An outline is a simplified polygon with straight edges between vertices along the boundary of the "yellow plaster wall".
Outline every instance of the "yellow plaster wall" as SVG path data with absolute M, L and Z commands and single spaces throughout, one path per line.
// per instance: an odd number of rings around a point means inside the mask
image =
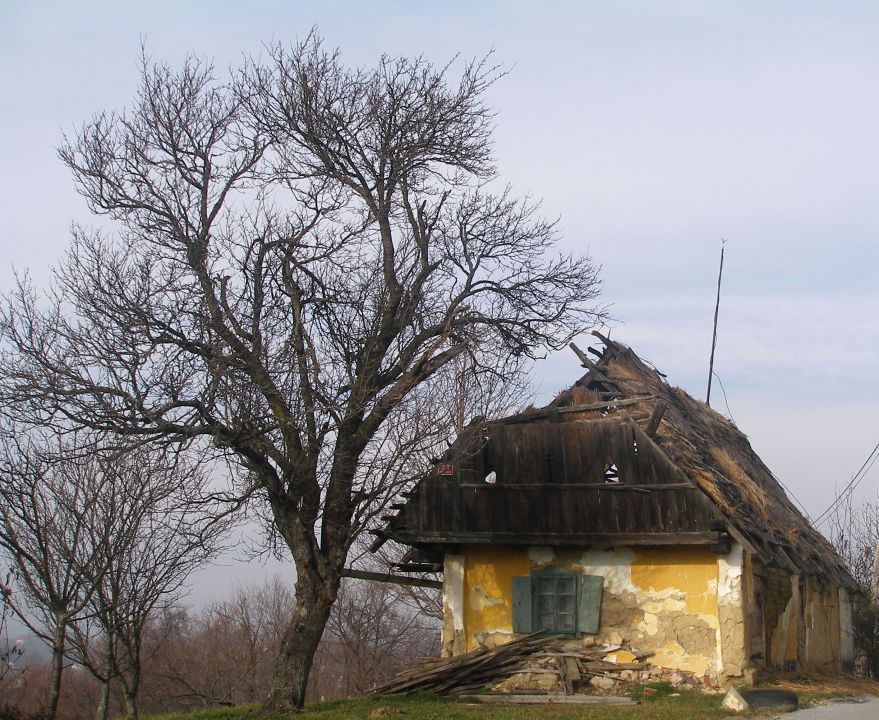
M 716 618 L 718 613 L 717 586 L 718 575 L 716 554 L 705 548 L 670 548 L 672 549 L 637 550 L 632 565 L 632 583 L 643 590 L 651 593 L 676 592 L 682 594 L 685 611 L 690 614 L 710 616 Z
M 605 579 L 598 641 L 628 644 L 639 650 L 653 652 L 650 661 L 658 665 L 720 676 L 739 676 L 749 657 L 745 628 L 748 607 L 754 605 L 755 576 L 747 553 L 739 575 L 740 594 L 727 587 L 732 581 L 721 571 L 724 561 L 707 548 L 689 548 L 562 550 L 545 547 L 515 549 L 496 546 L 469 546 L 461 549 L 462 579 L 458 595 L 463 612 L 462 630 L 454 633 L 462 642 L 448 648 L 452 654 L 495 645 L 512 640 L 512 578 L 550 567 L 562 567 L 577 573 L 602 575 Z M 808 578 L 801 596 L 797 577 L 784 576 L 792 584 L 789 600 L 778 607 L 779 616 L 772 623 L 769 664 L 780 666 L 793 662 L 811 669 L 838 670 L 840 661 L 840 604 L 837 591 Z
M 642 631 L 642 638 L 634 640 L 655 650 L 651 660 L 654 664 L 686 670 L 699 674 L 711 674 L 717 670 L 719 662 L 718 637 L 719 620 L 717 555 L 706 548 L 662 548 L 636 550 L 631 569 L 632 582 L 644 619 L 635 627 Z
M 528 575 L 532 572 L 527 550 L 518 550 L 496 546 L 471 546 L 464 549 L 464 623 L 467 651 L 483 646 L 491 646 L 510 639 L 512 631 L 512 577 Z
M 512 549 L 495 546 L 470 546 L 461 551 L 465 558 L 463 590 L 464 626 L 467 650 L 507 642 L 512 636 L 512 578 L 551 566 L 562 567 L 577 573 L 599 574 L 605 577 L 599 641 L 628 642 L 640 650 L 653 651 L 655 664 L 701 673 L 716 673 L 719 664 L 718 635 L 718 557 L 708 549 L 675 548 L 634 550 L 625 548 L 603 551 L 555 551 L 549 548 Z

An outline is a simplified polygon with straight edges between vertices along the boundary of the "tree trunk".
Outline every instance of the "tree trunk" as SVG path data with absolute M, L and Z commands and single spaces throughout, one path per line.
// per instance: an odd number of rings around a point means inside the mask
M 125 687 L 125 696 L 126 716 L 134 720 L 138 720 L 139 716 L 138 699 L 139 686 L 141 678 L 139 667 L 131 672 Z
M 266 706 L 272 710 L 295 708 L 303 708 L 309 674 L 316 651 L 329 617 L 335 593 L 330 591 L 321 581 L 300 573 L 296 585 L 296 605 L 291 622 L 284 633 Z
M 126 718 L 131 718 L 134 720 L 138 720 L 138 710 L 136 697 L 134 697 L 126 691 L 125 696 Z
M 107 720 L 109 715 L 110 691 L 110 680 L 107 678 L 101 682 L 101 696 L 96 715 L 97 720 Z
M 49 694 L 46 712 L 46 719 L 52 720 L 56 717 L 60 696 L 64 658 L 66 625 L 66 620 L 57 620 L 52 645 L 52 651 Z

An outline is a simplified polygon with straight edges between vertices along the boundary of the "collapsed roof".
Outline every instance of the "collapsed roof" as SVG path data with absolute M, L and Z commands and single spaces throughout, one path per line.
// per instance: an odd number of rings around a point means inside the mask
M 588 348 L 594 360 L 571 344 L 588 373 L 546 406 L 491 422 L 474 419 L 432 471 L 420 480 L 380 531 L 374 547 L 388 538 L 412 547 L 397 567 L 411 571 L 439 570 L 443 552 L 451 545 L 469 543 L 569 545 L 636 545 L 703 544 L 725 553 L 734 539 L 762 561 L 793 573 L 825 577 L 837 586 L 855 587 L 850 575 L 828 541 L 808 523 L 735 425 L 704 403 L 669 385 L 664 376 L 624 345 L 593 332 L 603 342 L 603 349 Z

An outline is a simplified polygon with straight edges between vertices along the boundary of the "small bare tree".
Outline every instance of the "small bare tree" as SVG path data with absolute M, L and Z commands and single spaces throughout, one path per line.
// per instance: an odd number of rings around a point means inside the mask
M 112 453 L 101 475 L 101 489 L 83 514 L 91 544 L 97 551 L 97 573 L 88 577 L 92 591 L 88 604 L 88 614 L 71 622 L 76 657 L 102 684 L 103 694 L 98 716 L 105 719 L 109 711 L 110 683 L 117 678 L 123 687 L 126 714 L 136 719 L 139 713 L 138 696 L 141 687 L 144 641 L 149 622 L 175 601 L 187 578 L 194 569 L 208 561 L 219 549 L 225 526 L 205 515 L 201 500 L 207 493 L 207 476 L 194 464 L 189 464 L 173 453 L 160 453 L 141 447 Z
M 337 601 L 332 610 L 321 650 L 338 671 L 332 674 L 339 685 L 337 692 L 342 696 L 360 696 L 379 684 L 386 681 L 418 659 L 435 653 L 438 648 L 438 624 L 399 600 L 391 585 L 362 580 L 345 579 L 341 585 Z
M 0 335 L 8 349 L 0 363 L 0 404 L 51 427 L 60 421 L 171 444 L 203 439 L 237 460 L 250 476 L 236 499 L 263 502 L 278 537 L 296 562 L 296 605 L 277 660 L 269 707 L 302 706 L 311 663 L 330 613 L 352 544 L 410 473 L 393 448 L 412 449 L 427 420 L 417 409 L 442 369 L 465 354 L 489 363 L 485 370 L 504 375 L 600 321 L 598 268 L 588 259 L 557 255 L 555 225 L 540 218 L 536 206 L 506 189 L 492 195 L 486 183 L 494 178 L 491 137 L 493 117 L 484 97 L 500 73 L 484 60 L 466 64 L 455 78 L 452 64 L 437 68 L 425 60 L 383 57 L 373 69 L 350 69 L 313 34 L 290 49 L 277 46 L 224 81 L 207 64 L 190 59 L 179 72 L 145 61 L 137 100 L 127 112 L 101 114 L 66 141 L 60 152 L 92 210 L 116 221 L 116 237 L 79 228 L 48 296 L 42 299 L 24 280 L 0 316 Z
M 0 694 L 4 691 L 6 687 L 20 672 L 18 664 L 23 655 L 23 651 L 19 644 L 11 642 L 8 622 L 13 612 L 10 604 L 12 589 L 12 581 L 15 571 L 11 569 L 6 573 L 5 579 L 0 580 Z M 0 704 L 0 712 L 4 709 Z
M 1 589 L 15 616 L 51 649 L 51 672 L 45 715 L 54 719 L 58 708 L 65 657 L 68 627 L 72 621 L 86 612 L 94 590 L 92 579 L 101 576 L 101 552 L 90 537 L 89 517 L 106 485 L 100 457 L 93 443 L 47 443 L 10 432 L 5 433 L 0 457 L 0 546 L 15 570 L 15 586 L 8 583 Z
M 283 634 L 294 605 L 292 589 L 284 585 L 278 577 L 262 585 L 240 587 L 228 598 L 213 603 L 197 614 L 174 609 L 155 622 L 150 633 L 156 650 L 148 662 L 144 673 L 150 696 L 154 698 L 150 705 L 152 712 L 168 712 L 174 710 L 258 702 L 264 699 L 269 689 L 274 664 Z M 162 695 L 163 705 L 156 702 L 156 695 Z
M 860 506 L 855 505 L 850 492 L 837 506 L 834 512 L 829 518 L 831 541 L 848 568 L 860 591 L 853 599 L 853 628 L 855 644 L 865 671 L 870 677 L 879 678 L 879 595 L 875 589 L 876 568 L 879 563 L 879 503 L 867 502 Z

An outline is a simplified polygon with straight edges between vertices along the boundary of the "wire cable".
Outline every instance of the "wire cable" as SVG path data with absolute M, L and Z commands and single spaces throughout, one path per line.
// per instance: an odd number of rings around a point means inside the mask
M 846 497 L 850 495 L 867 475 L 879 457 L 879 442 L 877 442 L 865 461 L 846 486 L 831 504 L 815 521 L 816 526 L 826 518 Z

